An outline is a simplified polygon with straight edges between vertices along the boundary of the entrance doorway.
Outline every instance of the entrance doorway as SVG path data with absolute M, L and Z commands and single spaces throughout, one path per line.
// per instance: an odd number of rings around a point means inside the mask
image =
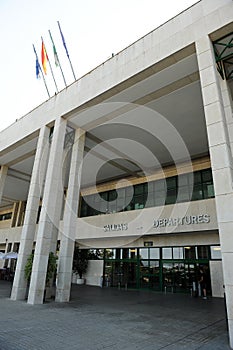
M 138 288 L 137 279 L 138 281 L 137 274 L 137 261 L 107 261 L 109 262 L 105 262 L 105 280 L 104 282 L 105 286 L 119 287 L 130 288 Z
M 156 250 L 160 248 L 153 248 L 147 252 L 145 248 L 133 248 L 131 249 L 119 248 L 117 249 L 109 249 L 105 255 L 104 272 L 104 286 L 111 287 L 141 289 L 147 289 L 155 291 L 160 291 L 186 293 L 191 293 L 194 295 L 198 295 L 198 284 L 200 267 L 206 267 L 206 269 L 209 281 L 208 286 L 208 294 L 211 295 L 211 288 L 209 266 L 209 259 L 192 259 L 183 256 L 183 259 L 164 259 L 158 258 L 162 255 Z
M 163 289 L 166 290 L 170 289 L 174 292 L 192 292 L 193 290 L 197 290 L 198 277 L 199 273 L 199 264 L 196 262 L 174 262 L 168 261 L 170 262 L 162 261 L 163 281 Z

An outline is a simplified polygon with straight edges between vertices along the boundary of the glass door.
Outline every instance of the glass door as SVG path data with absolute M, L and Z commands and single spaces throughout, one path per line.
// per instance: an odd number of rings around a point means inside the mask
M 160 285 L 160 265 L 158 260 L 141 260 L 140 263 L 140 288 L 147 289 L 157 290 L 157 291 L 161 290 Z
M 112 261 L 106 261 L 105 264 L 105 286 L 109 286 L 123 288 L 137 288 L 137 262 L 133 261 L 126 261 L 122 260 L 116 261 L 118 260 L 114 260 Z
M 168 261 L 163 261 L 162 266 L 162 274 L 163 290 L 175 292 L 181 292 L 192 293 L 193 289 L 197 288 L 198 277 L 199 263 L 195 262 L 178 262 L 172 261 L 166 262 Z

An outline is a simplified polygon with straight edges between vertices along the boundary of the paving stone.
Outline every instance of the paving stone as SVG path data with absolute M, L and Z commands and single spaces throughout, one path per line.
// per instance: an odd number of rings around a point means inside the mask
M 104 349 L 119 350 L 198 350 L 221 350 L 230 349 L 228 345 L 228 338 L 225 314 L 224 300 L 220 298 L 211 298 L 206 301 L 199 298 L 192 298 L 190 295 L 141 291 L 129 290 L 128 291 L 115 289 L 72 285 L 71 303 L 57 303 L 51 300 L 42 305 L 29 305 L 24 301 L 13 301 L 9 299 L 11 286 L 10 282 L 0 280 L 0 350 L 100 350 Z

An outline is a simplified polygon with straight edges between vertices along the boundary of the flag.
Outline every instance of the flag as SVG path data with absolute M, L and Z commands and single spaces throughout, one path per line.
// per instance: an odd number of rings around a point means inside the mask
M 41 55 L 41 59 L 43 68 L 45 74 L 47 74 L 47 65 L 48 57 L 45 47 L 43 40 L 42 41 Z
M 37 79 L 40 78 L 41 67 L 38 59 L 37 53 L 35 49 L 34 44 L 33 47 L 36 58 L 36 75 Z
M 65 47 L 66 54 L 70 64 L 73 75 L 75 80 L 76 80 L 76 77 L 74 71 L 69 55 L 68 50 L 66 46 L 65 40 L 62 32 L 61 29 L 59 21 L 57 21 L 60 32 L 62 38 L 64 49 Z
M 63 34 L 61 30 L 60 24 L 58 20 L 57 24 L 58 23 L 59 28 L 62 39 L 63 45 L 65 49 L 68 59 L 69 57 L 69 55 L 67 47 L 65 41 Z
M 50 94 L 45 80 L 44 75 L 39 62 L 36 50 L 34 45 L 33 43 L 33 47 L 36 58 L 36 77 L 39 78 L 40 78 L 40 72 L 42 75 L 43 79 L 46 90 L 48 94 L 49 99 L 50 98 Z
M 40 78 L 40 65 L 37 57 L 36 62 L 36 75 L 37 79 Z
M 55 45 L 53 43 L 53 48 L 54 56 L 55 64 L 58 68 L 59 64 L 59 61 L 58 56 Z
M 50 30 L 49 31 L 50 38 L 52 43 L 54 56 L 55 64 L 57 67 L 61 65 L 60 64 L 57 51 L 52 37 Z
M 55 45 L 53 40 L 52 35 L 49 29 L 49 33 L 51 41 L 53 46 L 53 50 L 54 54 L 55 64 L 58 68 L 59 65 L 61 71 L 61 75 L 62 74 L 65 85 L 66 86 L 67 86 L 64 74 L 59 60 L 58 53 L 57 53 Z

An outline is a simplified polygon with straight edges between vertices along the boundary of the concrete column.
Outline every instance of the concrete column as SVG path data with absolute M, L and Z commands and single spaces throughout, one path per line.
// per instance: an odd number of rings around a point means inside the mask
M 56 301 L 61 302 L 65 302 L 69 301 L 70 297 L 73 258 L 75 238 L 76 236 L 76 227 L 78 207 L 79 206 L 80 190 L 81 174 L 83 157 L 85 140 L 85 132 L 80 129 L 76 129 L 75 138 L 72 151 L 69 179 L 67 195 L 66 199 L 63 223 L 63 229 L 60 246 L 58 269 L 58 274 L 56 294 Z
M 9 242 L 7 239 L 5 249 L 5 254 L 10 252 L 12 247 L 12 242 Z M 4 268 L 8 268 L 9 266 L 9 259 L 5 259 L 7 260 L 4 260 Z
M 25 299 L 27 283 L 24 277 L 24 271 L 27 260 L 32 251 L 35 236 L 36 228 L 36 224 L 40 199 L 43 187 L 42 185 L 44 180 L 47 163 L 48 154 L 49 148 L 49 133 L 50 129 L 45 126 L 40 131 L 36 152 L 32 173 L 29 190 L 27 201 L 24 221 L 24 225 L 23 225 L 17 262 L 15 275 L 11 295 L 11 300 L 21 300 Z
M 223 103 L 226 119 L 227 124 L 228 128 L 229 137 L 231 149 L 231 155 L 233 155 L 233 103 L 231 95 L 228 84 L 229 83 L 225 80 L 220 80 L 220 85 L 223 99 Z
M 199 68 L 202 93 L 204 106 L 210 155 L 215 189 L 215 194 L 216 206 L 222 255 L 223 271 L 226 297 L 227 313 L 229 329 L 229 339 L 231 348 L 233 348 L 233 276 L 232 272 L 233 260 L 233 204 L 232 169 L 233 171 L 230 143 L 226 117 L 221 89 L 220 76 L 216 69 L 216 64 L 212 44 L 208 37 L 204 37 L 196 42 L 197 57 Z
M 0 171 L 0 204 L 2 200 L 3 193 L 5 182 L 7 175 L 8 167 L 3 165 L 2 164 Z
M 21 226 L 22 226 L 22 222 L 23 214 L 25 207 L 25 203 L 24 201 L 20 201 L 19 203 L 17 215 L 16 220 L 16 225 L 15 225 L 16 227 Z
M 11 221 L 11 227 L 15 227 L 16 225 L 17 215 L 19 206 L 19 202 L 14 202 L 13 207 Z
M 55 124 L 50 153 L 46 177 L 43 197 L 42 206 L 38 228 L 36 244 L 31 278 L 29 290 L 28 301 L 29 304 L 43 304 L 43 299 L 45 286 L 49 252 L 51 248 L 51 242 L 53 237 L 54 231 L 57 232 L 60 220 L 60 214 L 58 209 L 56 208 L 61 207 L 60 198 L 62 198 L 63 189 L 62 180 L 62 169 L 63 155 L 64 141 L 66 129 L 66 121 L 59 117 L 55 120 Z

